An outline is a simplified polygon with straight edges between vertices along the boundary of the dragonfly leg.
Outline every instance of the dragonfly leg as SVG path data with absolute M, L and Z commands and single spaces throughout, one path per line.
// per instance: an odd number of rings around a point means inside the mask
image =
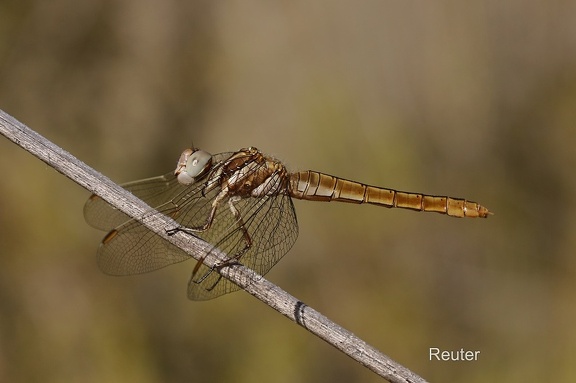
M 195 282 L 200 284 L 215 270 L 219 270 L 224 267 L 239 263 L 239 259 L 249 250 L 252 245 L 252 241 L 241 214 L 234 204 L 242 198 L 236 195 L 228 200 L 229 207 L 238 227 L 242 232 L 243 239 L 245 243 L 244 247 L 239 251 L 228 259 L 215 265 L 197 280 Z M 203 263 L 204 258 L 200 261 L 198 261 L 192 273 L 193 278 L 196 275 Z M 217 280 L 206 290 L 210 291 L 218 284 L 222 276 L 218 276 Z
M 210 212 L 204 224 L 200 226 L 196 227 L 191 227 L 179 226 L 171 229 L 167 229 L 166 232 L 167 235 L 172 236 L 178 232 L 182 232 L 186 233 L 190 235 L 194 235 L 194 233 L 204 232 L 210 228 L 212 224 L 218 207 L 227 196 L 228 190 L 224 188 L 215 198 L 212 202 Z
M 217 209 L 228 195 L 228 190 L 229 189 L 225 188 L 216 196 L 212 202 L 210 212 L 204 224 L 200 226 L 196 227 L 189 227 L 181 226 L 166 230 L 167 235 L 171 236 L 179 232 L 183 232 L 190 235 L 195 235 L 195 233 L 200 233 L 210 229 L 215 217 Z M 198 271 L 203 264 L 206 257 L 209 253 L 202 257 L 198 260 L 192 273 L 192 279 L 196 275 Z M 214 268 L 214 266 L 198 280 L 195 280 L 196 283 L 200 283 L 204 280 L 210 275 Z M 212 289 L 217 283 L 217 282 L 213 284 Z
M 233 258 L 237 260 L 241 258 L 250 248 L 252 245 L 252 240 L 245 225 L 244 221 L 239 211 L 234 204 L 236 202 L 240 200 L 240 197 L 234 197 L 229 200 L 229 207 L 235 219 L 239 229 L 242 231 L 243 238 L 245 242 L 245 246 L 238 253 L 234 254 Z

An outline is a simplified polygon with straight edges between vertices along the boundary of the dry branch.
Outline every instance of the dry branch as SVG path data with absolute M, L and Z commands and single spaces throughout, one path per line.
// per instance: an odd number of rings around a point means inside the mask
M 180 232 L 168 237 L 164 228 L 178 226 L 169 217 L 158 215 L 149 215 L 143 221 L 144 213 L 150 211 L 150 207 L 100 173 L 94 170 L 70 154 L 4 112 L 0 109 L 0 133 L 50 166 L 90 191 L 98 195 L 113 206 L 139 221 L 149 229 L 181 249 L 197 260 L 207 253 L 212 246 L 198 238 Z M 426 381 L 391 359 L 324 316 L 251 270 L 237 264 L 221 268 L 219 272 L 225 277 L 241 287 L 246 291 L 285 316 L 332 345 L 371 370 L 391 382 L 418 383 Z M 226 255 L 212 250 L 211 255 L 203 261 L 209 267 L 220 261 L 227 259 Z

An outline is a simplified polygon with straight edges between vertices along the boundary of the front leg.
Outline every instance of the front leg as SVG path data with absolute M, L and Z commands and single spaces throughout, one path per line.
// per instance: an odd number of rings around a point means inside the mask
M 191 227 L 181 226 L 166 230 L 166 234 L 170 236 L 174 235 L 178 232 L 183 232 L 192 235 L 203 232 L 209 229 L 213 223 L 216 212 L 220 204 L 227 198 L 228 194 L 228 188 L 224 188 L 214 199 L 211 204 L 211 209 L 209 214 L 204 224 L 200 226 L 196 227 Z M 179 209 L 175 212 L 179 213 Z M 176 217 L 179 214 L 175 214 Z

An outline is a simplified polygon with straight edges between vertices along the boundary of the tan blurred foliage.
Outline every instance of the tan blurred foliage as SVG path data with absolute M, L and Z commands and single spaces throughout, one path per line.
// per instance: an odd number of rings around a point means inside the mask
M 374 1 L 267 2 L 201 1 L 7 1 L 0 3 L 0 108 L 120 183 L 171 171 L 182 149 L 193 144 L 215 153 L 253 145 L 284 160 L 291 169 L 313 169 L 371 184 L 433 194 L 447 194 L 479 201 L 496 213 L 487 220 L 458 220 L 438 215 L 379 209 L 375 207 L 296 202 L 301 234 L 297 244 L 268 278 L 432 382 L 575 380 L 576 262 L 576 176 L 576 2 L 552 0 L 458 2 Z M 0 364 L 0 381 L 85 382 L 293 381 L 318 382 L 380 381 L 376 376 L 242 292 L 204 303 L 189 302 L 184 294 L 192 262 L 143 276 L 116 278 L 101 274 L 95 263 L 96 246 L 103 235 L 83 223 L 82 207 L 88 193 L 6 140 L 0 139 Z M 429 362 L 428 347 L 481 350 L 480 360 L 472 363 Z

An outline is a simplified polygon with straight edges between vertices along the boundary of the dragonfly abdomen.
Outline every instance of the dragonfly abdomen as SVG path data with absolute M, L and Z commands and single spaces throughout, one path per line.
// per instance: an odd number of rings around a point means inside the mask
M 462 199 L 443 196 L 436 196 L 399 191 L 366 185 L 355 181 L 351 181 L 314 171 L 303 171 L 291 174 L 290 184 L 292 197 L 305 200 L 322 201 L 333 201 L 353 203 L 367 203 L 390 208 L 401 208 L 429 212 L 435 212 L 455 217 L 487 217 L 489 213 L 488 209 L 474 202 Z

